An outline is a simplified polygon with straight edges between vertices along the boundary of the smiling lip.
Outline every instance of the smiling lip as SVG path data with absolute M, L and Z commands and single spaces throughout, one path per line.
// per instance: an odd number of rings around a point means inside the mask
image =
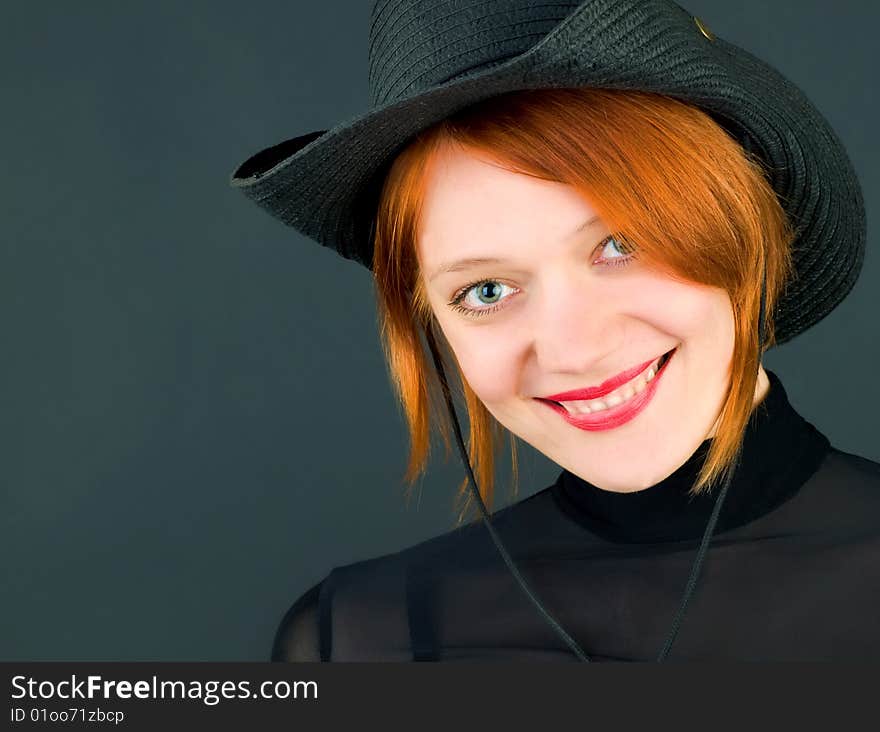
M 658 358 L 655 357 L 607 380 L 597 387 L 589 387 L 560 393 L 542 397 L 544 399 L 558 402 L 567 401 L 577 401 L 597 399 L 611 392 L 620 386 L 633 379 L 650 366 Z
M 595 412 L 586 414 L 572 414 L 563 406 L 547 400 L 540 400 L 559 414 L 571 425 L 579 429 L 587 431 L 602 431 L 615 428 L 633 419 L 646 408 L 651 401 L 669 364 L 674 358 L 675 350 L 673 350 L 652 379 L 642 391 L 619 405 Z

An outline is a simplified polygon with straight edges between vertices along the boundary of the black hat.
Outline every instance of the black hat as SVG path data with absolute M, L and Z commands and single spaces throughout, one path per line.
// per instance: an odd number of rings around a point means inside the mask
M 229 181 L 270 214 L 346 258 L 372 268 L 372 234 L 381 181 L 388 165 L 414 135 L 458 110 L 489 97 L 516 90 L 584 86 L 648 91 L 672 96 L 703 110 L 764 163 L 766 173 L 797 233 L 793 246 L 794 277 L 781 295 L 773 314 L 776 344 L 783 343 L 821 320 L 850 292 L 862 268 L 866 236 L 866 217 L 860 185 L 843 145 L 822 114 L 795 85 L 768 64 L 712 33 L 701 21 L 670 0 L 572 0 L 550 3 L 527 0 L 376 0 L 371 16 L 369 55 L 370 110 L 328 129 L 310 132 L 265 148 L 237 166 Z

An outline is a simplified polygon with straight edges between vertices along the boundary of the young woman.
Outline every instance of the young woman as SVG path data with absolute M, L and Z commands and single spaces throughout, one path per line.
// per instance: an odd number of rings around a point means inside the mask
M 232 183 L 273 214 L 321 243 L 369 267 L 375 279 L 385 354 L 411 433 L 410 486 L 425 468 L 432 425 L 437 426 L 448 446 L 451 425 L 465 468 L 463 516 L 473 498 L 483 518 L 393 554 L 338 567 L 294 602 L 277 631 L 273 660 L 790 660 L 880 658 L 880 464 L 838 450 L 791 406 L 779 377 L 760 364 L 765 349 L 790 339 L 823 318 L 852 288 L 864 257 L 865 215 L 858 182 L 841 144 L 817 110 L 779 73 L 711 32 L 672 2 L 460 2 L 441 12 L 435 2 L 376 2 L 371 29 L 372 111 L 352 121 L 282 143 L 251 157 L 233 173 Z M 554 484 L 491 515 L 496 455 L 506 436 L 526 441 L 563 468 Z M 465 449 L 445 370 L 453 371 L 467 410 L 470 437 Z

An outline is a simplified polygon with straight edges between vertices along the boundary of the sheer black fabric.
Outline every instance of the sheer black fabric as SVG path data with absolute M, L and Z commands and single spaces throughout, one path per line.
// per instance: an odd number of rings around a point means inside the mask
M 770 389 L 748 425 L 740 465 L 732 481 L 703 570 L 669 660 L 880 660 L 880 464 L 833 448 L 826 437 L 794 410 L 778 377 L 769 371 Z M 520 570 L 543 603 L 593 660 L 655 661 L 670 628 L 713 505 L 715 492 L 691 500 L 688 494 L 712 440 L 706 440 L 682 466 L 658 484 L 634 493 L 605 492 L 565 470 L 550 487 L 493 514 L 493 523 Z M 296 601 L 281 621 L 271 653 L 275 661 L 577 660 L 536 611 L 502 561 L 481 520 L 395 553 L 336 568 Z

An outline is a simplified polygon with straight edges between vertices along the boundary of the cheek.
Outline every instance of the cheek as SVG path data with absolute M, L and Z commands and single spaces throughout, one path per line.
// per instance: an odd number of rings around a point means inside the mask
M 516 395 L 518 379 L 518 357 L 516 353 L 517 346 L 514 340 L 507 336 L 501 334 L 500 329 L 473 327 L 459 327 L 445 325 L 444 332 L 466 381 L 479 398 L 488 405 L 501 402 Z
M 647 278 L 636 288 L 629 291 L 638 293 L 636 301 L 640 318 L 654 325 L 656 329 L 666 332 L 686 344 L 699 344 L 703 346 L 720 346 L 733 339 L 733 316 L 729 299 L 725 292 L 717 288 L 680 282 L 666 278 L 652 278 Z

